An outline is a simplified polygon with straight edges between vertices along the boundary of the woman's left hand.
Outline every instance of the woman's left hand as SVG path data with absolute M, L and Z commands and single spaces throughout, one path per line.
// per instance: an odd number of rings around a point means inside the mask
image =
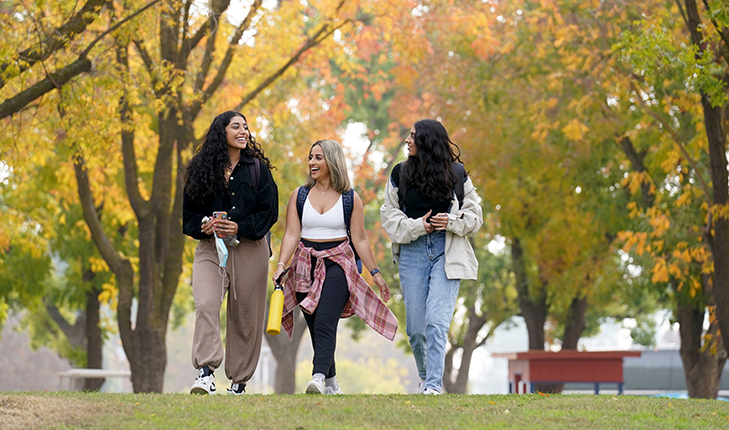
M 447 213 L 439 213 L 439 214 L 432 216 L 430 220 L 430 224 L 437 230 L 441 231 L 446 230 L 449 221 Z
M 388 286 L 381 273 L 377 273 L 372 277 L 379 290 L 381 298 L 385 302 L 389 301 L 390 297 L 390 291 Z
M 237 236 L 238 230 L 238 224 L 232 221 L 228 220 L 216 219 L 214 226 L 215 230 L 219 235 L 226 236 Z

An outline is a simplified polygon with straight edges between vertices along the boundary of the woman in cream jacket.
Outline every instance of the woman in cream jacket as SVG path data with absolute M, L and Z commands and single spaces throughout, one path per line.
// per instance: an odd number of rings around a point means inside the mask
M 381 208 L 381 222 L 392 242 L 393 260 L 398 264 L 400 279 L 406 310 L 407 332 L 420 378 L 419 392 L 423 394 L 441 394 L 447 336 L 458 295 L 461 279 L 477 279 L 478 263 L 468 237 L 476 234 L 483 222 L 480 199 L 458 156 L 458 147 L 450 141 L 445 127 L 438 121 L 426 119 L 415 123 L 406 141 L 408 148 L 408 159 L 394 167 L 386 186 L 385 202 Z

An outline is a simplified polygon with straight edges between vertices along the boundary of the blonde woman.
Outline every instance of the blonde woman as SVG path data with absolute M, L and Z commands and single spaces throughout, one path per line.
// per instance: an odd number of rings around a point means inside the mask
M 397 330 L 397 320 L 384 303 L 389 300 L 390 294 L 388 286 L 377 267 L 365 230 L 363 205 L 359 196 L 351 187 L 341 146 L 333 140 L 322 140 L 314 143 L 309 152 L 309 174 L 305 184 L 293 191 L 287 206 L 286 227 L 279 254 L 277 268 L 273 276 L 274 281 L 283 274 L 288 261 L 293 257 L 284 286 L 285 297 L 282 326 L 290 337 L 293 329 L 292 313 L 297 304 L 301 307 L 310 333 L 314 353 L 312 379 L 307 385 L 306 392 L 312 394 L 343 394 L 335 378 L 336 373 L 335 360 L 336 336 L 339 319 L 356 314 L 376 331 L 391 341 Z M 355 250 L 369 271 L 380 292 L 381 300 L 359 274 Z

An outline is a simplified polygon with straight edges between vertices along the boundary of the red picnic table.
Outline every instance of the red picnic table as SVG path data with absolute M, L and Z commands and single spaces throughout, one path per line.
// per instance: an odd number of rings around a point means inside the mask
M 494 353 L 491 357 L 500 358 L 507 358 L 509 362 L 509 393 L 526 393 L 528 386 L 531 393 L 536 384 L 593 383 L 595 387 L 595 394 L 599 394 L 599 386 L 603 383 L 617 383 L 619 395 L 623 393 L 623 357 L 641 357 L 641 351 L 587 351 L 565 350 L 557 352 L 534 350 L 525 352 L 507 353 Z

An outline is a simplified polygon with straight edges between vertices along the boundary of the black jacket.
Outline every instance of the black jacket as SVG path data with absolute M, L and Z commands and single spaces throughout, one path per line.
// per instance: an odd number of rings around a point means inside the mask
M 226 195 L 213 195 L 206 201 L 202 203 L 192 201 L 184 192 L 183 207 L 183 233 L 197 240 L 212 238 L 213 236 L 205 234 L 201 231 L 202 219 L 206 216 L 211 217 L 214 211 L 227 211 L 229 220 L 234 221 L 238 224 L 238 230 L 237 237 L 253 240 L 261 240 L 278 219 L 278 190 L 270 171 L 263 162 L 259 162 L 260 172 L 260 182 L 256 191 L 250 173 L 250 167 L 255 161 L 251 158 L 243 155 L 231 174 Z

